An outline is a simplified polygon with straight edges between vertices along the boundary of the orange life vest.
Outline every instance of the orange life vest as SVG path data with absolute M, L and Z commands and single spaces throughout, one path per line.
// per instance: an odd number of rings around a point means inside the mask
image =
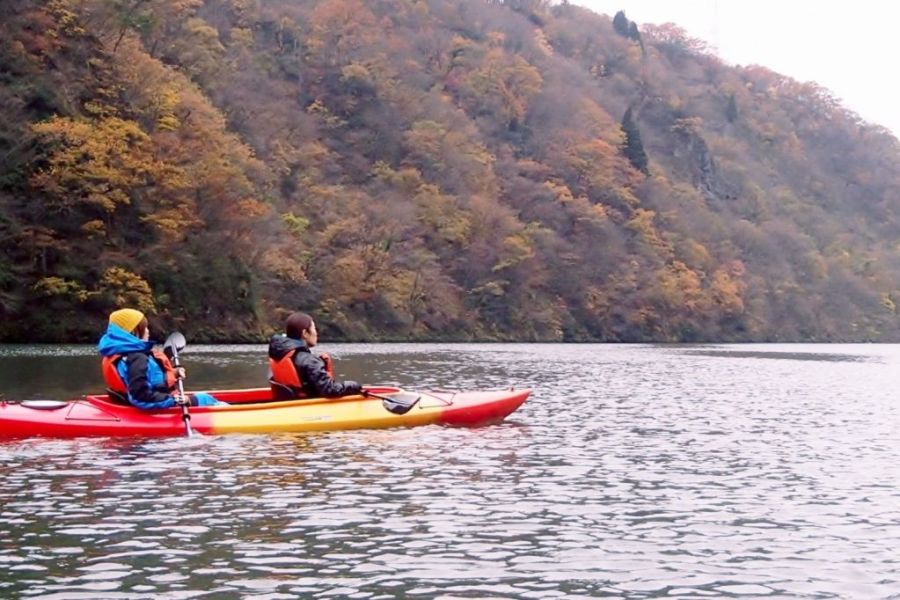
M 124 356 L 118 354 L 109 356 L 103 357 L 101 366 L 103 375 L 107 388 L 112 391 L 123 395 L 127 398 L 128 390 L 128 385 L 122 378 L 117 369 L 117 364 Z M 154 349 L 151 353 L 152 358 L 156 360 L 163 372 L 167 388 L 172 391 L 177 385 L 177 378 L 175 370 L 168 357 L 160 350 Z
M 269 359 L 271 374 L 270 381 L 276 398 L 283 395 L 275 387 L 281 386 L 290 388 L 296 398 L 305 397 L 303 389 L 303 383 L 292 360 L 297 351 L 296 349 L 289 352 L 280 359 L 276 360 L 270 357 Z M 326 371 L 331 378 L 334 378 L 332 358 L 326 353 L 322 353 L 318 356 L 324 363 Z

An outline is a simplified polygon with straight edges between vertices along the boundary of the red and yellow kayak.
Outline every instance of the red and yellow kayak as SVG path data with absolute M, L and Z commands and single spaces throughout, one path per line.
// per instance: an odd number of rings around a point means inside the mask
M 368 428 L 409 427 L 422 425 L 479 426 L 500 422 L 522 404 L 531 393 L 531 389 L 486 391 L 416 391 L 417 401 L 402 415 L 387 409 L 382 398 L 411 393 L 388 387 L 373 387 L 366 390 L 378 396 L 356 395 L 330 399 L 318 398 L 273 402 L 270 388 L 215 391 L 206 392 L 229 404 L 224 406 L 190 408 L 190 426 L 195 433 L 207 434 L 323 431 Z M 144 436 L 155 437 L 184 435 L 186 430 L 180 408 L 146 411 L 112 401 L 105 394 L 88 396 L 72 401 L 39 400 L 18 402 L 0 402 L 0 439 L 39 436 L 68 438 L 86 436 Z

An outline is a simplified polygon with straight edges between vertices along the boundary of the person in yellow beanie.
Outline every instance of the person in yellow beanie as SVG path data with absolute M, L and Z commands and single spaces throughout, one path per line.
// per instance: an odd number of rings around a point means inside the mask
M 173 407 L 184 401 L 177 393 L 177 380 L 185 377 L 184 368 L 175 369 L 166 355 L 149 340 L 150 332 L 148 321 L 141 311 L 129 308 L 123 308 L 110 313 L 107 330 L 98 343 L 98 350 L 102 357 L 102 372 L 111 397 L 125 399 L 131 404 L 142 409 L 161 409 Z M 223 404 L 208 394 L 195 393 L 185 400 L 194 406 L 214 406 Z

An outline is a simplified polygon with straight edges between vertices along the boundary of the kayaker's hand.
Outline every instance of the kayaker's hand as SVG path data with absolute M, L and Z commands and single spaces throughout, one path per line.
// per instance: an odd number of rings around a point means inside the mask
M 190 399 L 186 395 L 176 394 L 173 397 L 175 401 L 176 405 L 181 406 L 186 405 L 190 405 Z
M 176 378 L 179 379 L 185 379 L 186 377 L 186 372 L 184 368 L 185 367 L 179 367 L 175 369 Z
M 323 362 L 326 370 L 330 375 L 333 371 L 333 363 L 331 358 L 328 353 L 323 352 L 319 354 L 319 357 Z

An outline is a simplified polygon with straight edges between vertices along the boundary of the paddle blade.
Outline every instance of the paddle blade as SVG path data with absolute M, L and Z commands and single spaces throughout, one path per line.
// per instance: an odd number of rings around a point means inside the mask
M 403 415 L 410 411 L 420 400 L 421 396 L 413 392 L 400 392 L 390 396 L 382 397 L 382 404 L 385 409 L 394 414 Z
M 182 333 L 176 331 L 170 334 L 164 343 L 164 353 L 171 358 L 184 350 L 186 346 L 186 340 Z

